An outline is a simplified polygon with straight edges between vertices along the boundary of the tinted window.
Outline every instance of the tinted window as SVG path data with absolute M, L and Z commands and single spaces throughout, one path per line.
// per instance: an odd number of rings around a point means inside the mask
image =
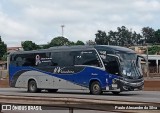
M 96 55 L 96 51 L 91 50 L 89 51 L 81 51 L 77 52 L 77 55 L 75 55 L 75 65 L 89 65 L 94 66 L 101 67 L 101 63 L 99 59 L 97 53 Z
M 10 60 L 10 64 L 16 66 L 47 66 L 51 65 L 51 62 L 50 53 L 33 53 L 29 54 L 18 54 L 12 55 Z
M 51 54 L 52 60 L 52 66 L 73 66 L 73 60 L 74 62 L 73 57 L 75 56 L 71 55 L 71 52 L 54 52 Z

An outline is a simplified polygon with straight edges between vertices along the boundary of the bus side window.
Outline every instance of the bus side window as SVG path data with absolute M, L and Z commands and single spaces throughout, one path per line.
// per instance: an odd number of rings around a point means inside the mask
M 73 66 L 73 56 L 69 54 L 71 53 L 69 51 L 67 52 L 55 52 L 51 53 L 52 62 L 52 66 Z
M 99 64 L 98 56 L 97 56 L 95 51 L 79 51 L 79 52 L 75 57 L 75 65 L 89 65 L 93 66 L 100 67 L 100 62 Z
M 10 58 L 10 65 L 15 66 L 16 66 L 15 55 L 11 55 Z
M 23 62 L 24 60 L 25 62 L 24 61 L 23 66 L 35 66 L 35 59 L 33 58 L 24 58 Z

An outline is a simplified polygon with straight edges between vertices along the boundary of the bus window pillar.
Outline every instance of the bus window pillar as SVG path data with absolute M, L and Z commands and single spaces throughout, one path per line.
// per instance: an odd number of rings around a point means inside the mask
M 156 59 L 156 66 L 157 70 L 156 68 L 157 71 L 156 71 L 158 74 L 158 69 L 159 71 L 158 66 L 158 59 Z

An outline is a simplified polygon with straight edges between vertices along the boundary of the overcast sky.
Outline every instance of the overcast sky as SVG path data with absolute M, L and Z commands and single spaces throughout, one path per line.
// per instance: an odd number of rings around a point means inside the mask
M 15 46 L 21 46 L 21 41 L 30 40 L 38 44 L 45 44 L 51 41 L 51 39 L 57 36 L 61 36 L 61 25 L 65 24 L 64 31 L 64 36 L 68 38 L 71 41 L 83 40 L 81 41 L 94 40 L 95 38 L 95 34 L 98 30 L 102 30 L 107 32 L 110 30 L 116 30 L 117 27 L 121 27 L 123 25 L 130 29 L 131 27 L 133 31 L 140 32 L 142 27 L 146 27 L 148 26 L 153 28 L 156 30 L 160 28 L 160 0 L 0 0 L 0 35 L 2 36 L 2 40 L 10 47 Z

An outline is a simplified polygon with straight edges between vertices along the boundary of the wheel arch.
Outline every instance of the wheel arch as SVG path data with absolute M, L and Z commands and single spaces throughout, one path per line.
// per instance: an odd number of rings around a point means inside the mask
M 39 87 L 38 82 L 35 78 L 29 78 L 27 84 L 27 88 L 28 86 L 30 81 L 34 80 L 36 82 L 37 86 L 37 89 Z
M 99 82 L 101 87 L 102 87 L 102 85 L 101 81 L 97 78 L 94 78 L 90 80 L 89 83 L 89 90 L 90 88 L 92 83 L 96 81 L 98 81 Z

